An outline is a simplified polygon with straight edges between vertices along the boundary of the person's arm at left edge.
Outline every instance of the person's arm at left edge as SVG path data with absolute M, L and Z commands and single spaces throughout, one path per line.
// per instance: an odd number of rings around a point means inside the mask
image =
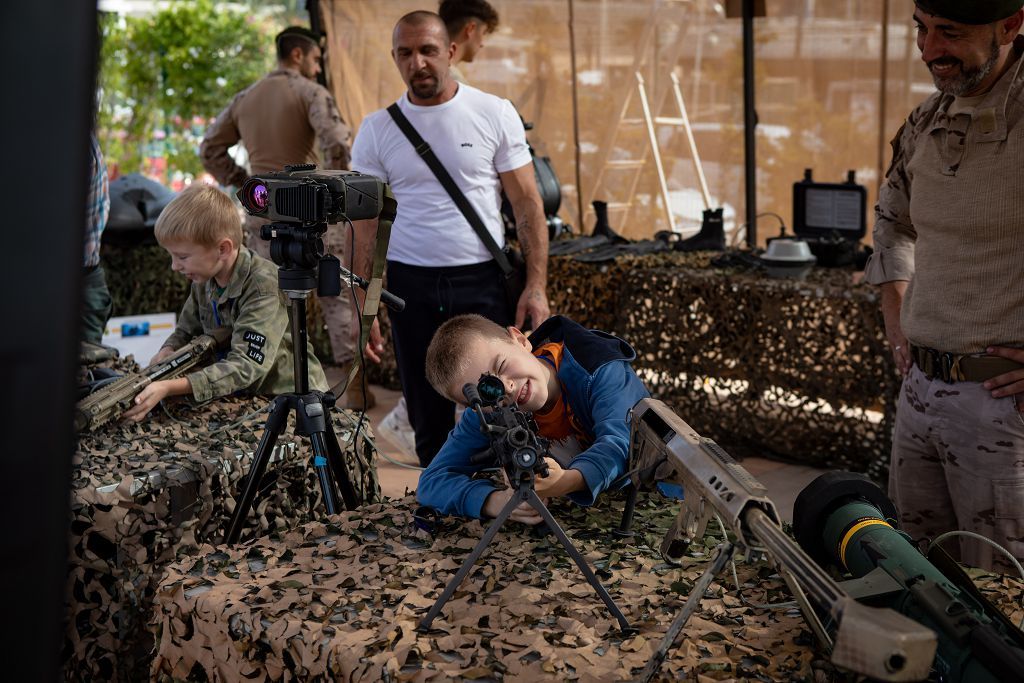
M 527 315 L 534 329 L 550 316 L 550 309 L 546 291 L 547 280 L 548 232 L 542 201 L 537 187 L 532 163 L 499 174 L 502 186 L 513 210 L 516 222 L 516 233 L 526 264 L 526 284 L 517 306 L 515 317 L 516 326 L 522 328 Z

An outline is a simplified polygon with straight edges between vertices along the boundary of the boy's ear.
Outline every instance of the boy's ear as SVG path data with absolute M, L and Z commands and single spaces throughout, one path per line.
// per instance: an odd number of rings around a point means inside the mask
M 520 330 L 514 326 L 511 325 L 506 328 L 513 343 L 520 345 L 528 351 L 532 351 L 532 345 L 527 336 Z
M 224 256 L 229 254 L 236 249 L 234 242 L 229 238 L 224 237 L 218 243 L 218 251 L 219 255 Z

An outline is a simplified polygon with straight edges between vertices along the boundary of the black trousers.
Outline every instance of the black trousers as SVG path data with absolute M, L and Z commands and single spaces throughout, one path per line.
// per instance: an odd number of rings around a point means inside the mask
M 429 267 L 415 266 L 389 261 L 387 265 L 388 290 L 406 301 L 405 309 L 400 313 L 389 312 L 394 347 L 399 374 L 411 424 L 414 429 L 417 455 L 422 466 L 428 465 L 444 443 L 455 422 L 455 404 L 435 391 L 426 380 L 425 363 L 427 348 L 436 330 L 447 320 L 460 314 L 477 313 L 503 326 L 512 325 L 514 313 L 507 302 L 500 267 L 493 261 L 465 266 L 445 267 Z

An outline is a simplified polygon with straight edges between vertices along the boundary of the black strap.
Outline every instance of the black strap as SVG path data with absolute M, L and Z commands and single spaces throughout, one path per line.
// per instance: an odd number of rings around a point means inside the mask
M 506 276 L 513 271 L 512 267 L 503 251 L 497 244 L 483 223 L 478 214 L 441 163 L 427 142 L 423 139 L 405 116 L 396 101 L 386 109 L 401 130 L 453 200 L 465 218 L 494 257 Z

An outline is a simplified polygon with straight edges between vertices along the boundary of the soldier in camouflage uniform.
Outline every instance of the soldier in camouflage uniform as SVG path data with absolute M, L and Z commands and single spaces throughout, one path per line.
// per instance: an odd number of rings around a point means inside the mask
M 191 291 L 179 317 L 175 331 L 151 362 L 158 362 L 202 333 L 219 338 L 230 332 L 230 347 L 212 364 L 180 378 L 151 383 L 136 398 L 136 405 L 124 414 L 127 419 L 140 420 L 165 397 L 191 394 L 196 401 L 204 401 L 242 391 L 267 395 L 294 391 L 292 343 L 287 310 L 278 283 L 277 266 L 241 245 L 242 231 L 238 213 L 229 197 L 214 187 L 197 184 L 186 189 L 162 211 L 155 227 L 156 238 L 172 257 L 172 269 L 182 273 L 192 281 Z M 307 341 L 309 388 L 323 391 L 329 388 L 322 369 Z
M 1023 0 L 968 3 L 957 0 L 918 0 L 915 15 L 918 46 L 939 90 L 913 111 L 893 141 L 893 161 L 879 195 L 874 232 L 874 253 L 866 268 L 866 281 L 880 285 L 886 332 L 904 381 L 898 402 L 890 474 L 890 493 L 899 510 L 902 525 L 913 537 L 932 537 L 956 529 L 973 532 L 1000 544 L 1016 557 L 1024 560 L 1024 384 L 1024 281 L 1020 278 L 1024 233 L 1024 189 L 1020 166 L 1024 151 L 1024 39 L 1018 34 L 1024 21 Z M 986 543 L 965 539 L 944 546 L 968 565 L 1009 570 L 1007 560 Z
M 228 149 L 241 140 L 246 145 L 252 174 L 280 171 L 288 164 L 315 163 L 326 169 L 344 170 L 348 168 L 350 131 L 342 119 L 333 96 L 315 80 L 320 72 L 320 35 L 300 27 L 288 27 L 277 36 L 278 68 L 256 83 L 237 94 L 206 132 L 200 148 L 200 157 L 205 169 L 223 185 L 239 187 L 250 174 L 229 156 Z M 329 334 L 335 364 L 346 365 L 354 359 L 353 311 L 349 293 L 343 287 L 340 297 L 326 297 L 319 300 Z M 345 225 L 329 225 L 324 240 L 326 249 L 341 258 L 344 265 L 349 266 L 348 240 Z M 259 232 L 266 220 L 246 216 L 246 245 L 265 258 L 270 258 L 269 242 L 261 239 Z M 324 163 L 318 161 L 314 145 L 318 139 Z

